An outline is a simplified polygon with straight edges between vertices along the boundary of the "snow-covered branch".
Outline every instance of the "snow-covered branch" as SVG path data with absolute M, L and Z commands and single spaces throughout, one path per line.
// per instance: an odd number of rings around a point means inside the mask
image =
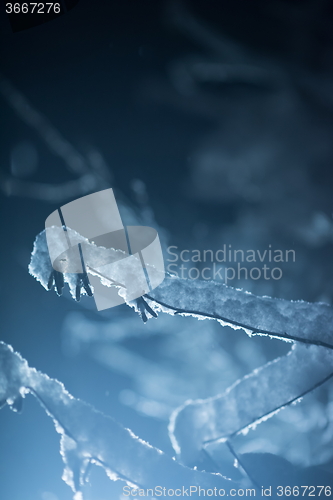
M 98 411 L 91 406 L 68 393 L 63 384 L 28 366 L 27 362 L 7 344 L 0 341 L 0 406 L 7 404 L 16 411 L 21 405 L 22 400 L 28 392 L 35 395 L 55 424 L 57 432 L 61 434 L 61 451 L 65 465 L 64 480 L 78 493 L 86 477 L 87 467 L 90 463 L 97 463 L 104 467 L 109 477 L 114 480 L 120 479 L 143 488 L 153 488 L 158 485 L 163 487 L 178 488 L 199 485 L 203 488 L 228 488 L 236 484 L 219 474 L 211 474 L 188 468 L 154 447 L 135 436 L 130 430 L 123 427 L 112 418 Z M 77 494 L 76 499 L 82 498 Z

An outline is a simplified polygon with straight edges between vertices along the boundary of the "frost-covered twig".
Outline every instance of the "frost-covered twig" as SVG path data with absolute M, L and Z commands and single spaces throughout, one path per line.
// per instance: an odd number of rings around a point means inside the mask
M 106 416 L 81 400 L 75 398 L 67 392 L 63 384 L 28 366 L 27 362 L 9 346 L 0 341 L 0 402 L 7 403 L 16 410 L 27 393 L 34 394 L 55 423 L 57 432 L 61 433 L 61 451 L 66 467 L 63 479 L 78 493 L 82 485 L 89 462 L 102 464 L 111 480 L 121 479 L 142 488 L 153 488 L 157 486 L 179 488 L 199 485 L 203 488 L 228 488 L 236 484 L 219 474 L 211 474 L 187 468 L 161 451 L 135 436 L 129 429 L 125 429 L 111 417 Z M 79 494 L 75 498 L 80 499 Z

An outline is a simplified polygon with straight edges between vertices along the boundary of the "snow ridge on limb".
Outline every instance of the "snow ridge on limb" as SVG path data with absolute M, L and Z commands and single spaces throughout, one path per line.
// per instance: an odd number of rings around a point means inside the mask
M 229 387 L 223 394 L 203 400 L 188 401 L 172 413 L 169 426 L 169 434 L 174 448 L 184 464 L 191 465 L 205 445 L 213 441 L 224 441 L 241 432 L 245 432 L 273 415 L 286 406 L 298 400 L 328 380 L 333 377 L 333 351 L 320 347 L 295 344 L 288 355 L 278 358 L 255 370 Z
M 202 319 L 215 319 L 224 325 L 228 325 L 236 329 L 240 328 L 251 334 L 260 334 L 280 338 L 287 341 L 298 341 L 303 343 L 316 345 L 333 349 L 333 308 L 326 303 L 310 303 L 303 301 L 291 301 L 264 296 L 260 298 L 248 292 L 213 281 L 190 280 L 168 277 L 157 288 L 144 297 L 149 300 L 154 311 L 159 309 L 170 314 L 183 314 L 195 316 Z M 30 273 L 46 288 L 48 288 L 52 267 L 48 253 L 45 230 L 36 237 L 29 267 Z M 96 266 L 100 265 L 100 260 L 107 259 L 115 260 L 120 252 L 113 249 L 108 250 L 90 243 L 84 238 L 76 233 L 77 241 L 83 241 L 89 249 L 92 264 L 96 259 Z M 64 273 L 64 281 L 68 283 L 73 297 L 75 297 L 76 275 Z M 112 286 L 106 279 L 100 279 L 105 286 Z M 87 269 L 88 274 L 94 274 L 92 270 Z M 58 229 L 55 228 L 55 238 Z
M 303 301 L 292 301 L 273 298 L 266 296 L 262 297 L 256 296 L 248 292 L 213 281 L 205 281 L 174 278 L 166 278 L 163 283 L 146 297 L 160 306 L 164 312 L 192 315 L 203 319 L 207 318 L 219 320 L 223 324 L 237 329 L 240 328 L 251 334 L 260 334 L 280 338 L 287 341 L 295 341 L 322 346 L 333 349 L 333 308 L 326 303 L 310 303 Z
M 153 488 L 158 485 L 169 488 L 191 487 L 196 485 L 205 488 L 229 488 L 236 484 L 220 475 L 202 472 L 185 467 L 161 451 L 140 439 L 129 430 L 124 428 L 111 417 L 105 415 L 86 403 L 69 394 L 62 383 L 28 366 L 27 362 L 7 344 L 0 342 L 0 401 L 13 405 L 14 401 L 25 396 L 29 392 L 35 395 L 50 417 L 54 420 L 57 432 L 61 434 L 61 452 L 66 466 L 63 478 L 77 493 L 83 485 L 88 466 L 92 463 L 96 463 L 104 467 L 109 477 L 114 480 L 120 479 L 143 488 Z M 76 495 L 76 500 L 81 497 Z

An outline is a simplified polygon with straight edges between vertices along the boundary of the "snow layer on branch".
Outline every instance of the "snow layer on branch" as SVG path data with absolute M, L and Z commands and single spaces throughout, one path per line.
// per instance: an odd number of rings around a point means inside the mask
M 95 462 L 104 467 L 111 479 L 121 479 L 144 488 L 153 488 L 157 485 L 173 488 L 186 487 L 197 485 L 206 488 L 228 488 L 235 484 L 218 474 L 210 474 L 185 467 L 162 452 L 135 436 L 130 430 L 123 427 L 110 417 L 106 416 L 81 400 L 76 399 L 67 392 L 63 384 L 28 366 L 27 362 L 9 346 L 0 341 L 0 401 L 13 405 L 14 401 L 29 392 L 35 395 L 46 411 L 54 420 L 57 432 L 61 434 L 61 451 L 66 467 L 64 474 L 65 481 L 77 492 L 82 485 L 88 463 Z
M 47 288 L 48 280 L 53 269 L 49 255 L 47 244 L 45 231 L 38 234 L 35 240 L 32 253 L 31 254 L 31 260 L 29 266 L 29 271 L 31 275 L 37 279 L 46 290 Z
M 242 328 L 247 332 L 270 334 L 289 339 L 296 339 L 333 347 L 333 307 L 323 303 L 310 303 L 302 301 L 291 301 L 266 297 L 259 297 L 245 291 L 237 289 L 212 281 L 189 280 L 177 278 L 167 278 L 159 287 L 149 294 L 149 298 L 165 306 L 164 311 L 170 308 L 175 311 L 189 313 L 200 316 L 220 319 L 222 323 L 235 327 Z
M 80 260 L 79 253 L 76 246 L 81 243 L 87 273 L 99 277 L 102 284 L 109 287 L 114 285 L 118 289 L 119 295 L 123 296 L 125 300 L 131 300 L 130 295 L 139 296 L 145 287 L 146 283 L 143 272 L 141 275 L 136 271 L 141 265 L 140 260 L 134 256 L 130 258 L 125 259 L 128 255 L 121 250 L 99 246 L 96 245 L 70 228 L 65 228 L 70 237 L 73 252 L 69 254 L 68 261 L 63 263 L 64 271 L 64 280 L 69 286 L 72 297 L 75 298 L 78 275 L 72 272 L 66 272 L 66 267 L 73 268 L 76 260 Z M 50 276 L 53 270 L 49 254 L 45 230 L 36 237 L 29 267 L 29 272 L 33 276 L 47 289 Z M 58 246 L 60 255 L 63 250 L 62 240 L 64 231 L 61 227 L 48 228 L 48 238 L 52 245 L 52 250 L 56 255 Z M 129 291 L 122 283 L 131 283 L 131 287 Z M 108 276 L 112 276 L 112 280 L 108 280 Z
M 176 312 L 198 316 L 218 319 L 222 324 L 227 324 L 235 328 L 242 328 L 249 333 L 259 333 L 275 336 L 288 340 L 299 340 L 304 342 L 333 348 L 333 307 L 323 303 L 310 303 L 302 301 L 291 301 L 266 297 L 258 297 L 248 292 L 230 287 L 218 282 L 210 281 L 190 280 L 175 278 L 166 278 L 163 283 L 147 296 L 153 302 L 157 301 L 157 308 L 172 314 Z M 108 262 L 112 268 L 112 279 L 118 283 L 130 282 L 135 290 L 141 286 L 135 272 L 136 267 L 135 262 L 133 269 L 129 258 L 125 261 L 130 263 L 124 267 L 121 258 L 125 256 L 120 250 L 106 249 L 95 245 L 73 231 L 69 229 L 75 239 L 85 245 L 85 256 L 89 262 L 87 269 L 88 273 L 98 275 L 98 270 L 108 268 Z M 30 273 L 46 288 L 52 269 L 46 241 L 45 230 L 36 237 L 29 268 Z M 68 273 L 63 276 L 69 286 L 74 297 L 77 275 Z M 103 278 L 100 272 L 101 282 L 106 286 L 111 286 L 111 282 Z M 55 242 L 60 228 L 53 228 Z M 124 296 L 127 292 L 121 288 L 118 293 Z
M 297 400 L 333 376 L 333 351 L 319 346 L 296 344 L 287 356 L 278 358 L 253 372 L 235 383 L 223 394 L 204 400 L 189 401 L 174 412 L 171 418 L 169 428 L 170 436 L 175 450 L 180 455 L 183 462 L 189 465 L 195 461 L 199 451 L 203 448 L 206 443 L 215 440 L 224 440 L 259 423 L 287 405 Z

